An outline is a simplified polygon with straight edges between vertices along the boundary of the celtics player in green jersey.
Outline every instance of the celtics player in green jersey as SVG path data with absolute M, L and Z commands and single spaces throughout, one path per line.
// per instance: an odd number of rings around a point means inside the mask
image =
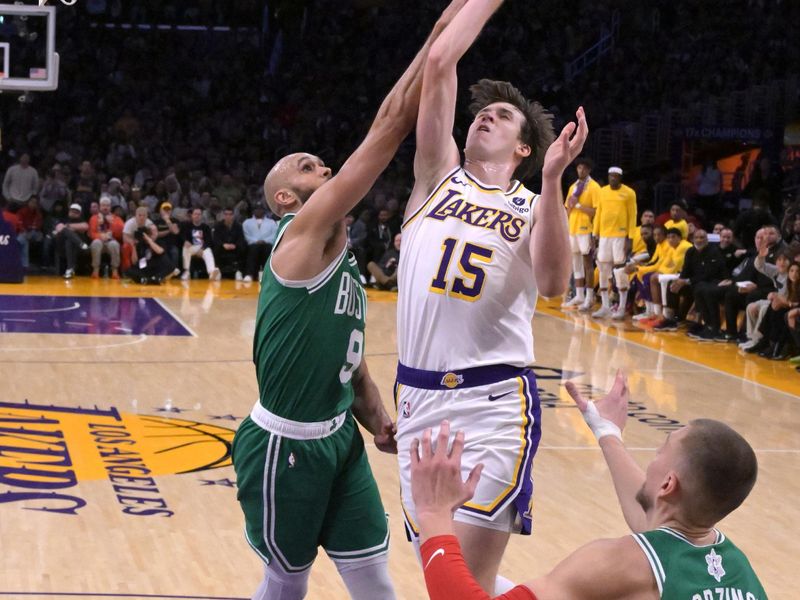
M 747 441 L 727 425 L 711 419 L 698 419 L 669 434 L 644 472 L 622 444 L 621 433 L 627 417 L 629 394 L 625 375 L 618 371 L 612 390 L 598 402 L 587 401 L 571 382 L 565 385 L 599 442 L 609 468 L 625 519 L 634 534 L 619 538 L 594 541 L 575 551 L 546 575 L 527 582 L 496 598 L 515 600 L 764 600 L 768 597 L 745 555 L 716 527 L 716 523 L 740 505 L 752 490 L 757 474 L 756 456 Z M 464 444 L 464 433 L 458 431 L 450 448 L 449 423 L 443 422 L 434 445 L 430 429 L 411 445 L 412 496 L 416 505 L 426 583 L 431 600 L 484 600 L 489 598 L 468 570 L 452 527 L 452 512 L 470 498 L 480 477 L 481 465 L 475 467 L 465 482 L 461 480 L 460 462 Z
M 304 153 L 292 154 L 278 161 L 266 177 L 263 191 L 272 211 L 281 218 L 274 249 L 264 272 L 258 306 L 253 350 L 260 398 L 237 432 L 233 444 L 233 461 L 237 476 L 238 499 L 244 513 L 246 539 L 265 563 L 265 576 L 253 598 L 260 600 L 296 600 L 306 596 L 310 568 L 321 545 L 336 565 L 353 599 L 386 600 L 396 597 L 387 570 L 388 525 L 356 421 L 372 434 L 379 450 L 396 453 L 395 430 L 363 360 L 366 298 L 354 257 L 347 250 L 346 215 L 365 196 L 414 125 L 418 111 L 424 61 L 431 43 L 468 0 L 452 0 L 437 22 L 427 42 L 383 102 L 363 142 L 334 176 L 318 157 Z

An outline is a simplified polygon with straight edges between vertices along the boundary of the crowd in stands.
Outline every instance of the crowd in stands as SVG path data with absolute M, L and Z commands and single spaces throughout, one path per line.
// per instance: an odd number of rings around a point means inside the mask
M 176 276 L 257 280 L 275 239 L 276 225 L 265 207 L 261 182 L 274 160 L 292 151 L 309 150 L 337 169 L 357 144 L 384 94 L 413 54 L 440 6 L 324 0 L 229 3 L 215 0 L 188 7 L 176 1 L 135 3 L 95 0 L 58 12 L 60 83 L 57 92 L 34 94 L 32 103 L 20 103 L 3 93 L 3 152 L 0 156 L 5 217 L 15 222 L 26 268 L 51 270 L 70 278 L 82 273 L 157 282 Z M 483 77 L 511 80 L 555 113 L 557 126 L 583 104 L 592 128 L 630 119 L 665 105 L 679 109 L 706 95 L 743 88 L 799 71 L 800 53 L 785 24 L 800 20 L 798 3 L 757 0 L 719 5 L 690 2 L 507 2 L 459 68 L 464 86 Z M 778 318 L 782 299 L 796 303 L 792 271 L 800 236 L 800 209 L 785 188 L 800 189 L 800 169 L 767 154 L 737 171 L 731 192 L 722 193 L 720 174 L 711 160 L 698 178 L 696 194 L 657 216 L 650 211 L 658 181 L 630 178 L 626 202 L 634 199 L 634 236 L 608 236 L 596 226 L 616 211 L 595 212 L 568 194 L 596 243 L 601 276 L 594 279 L 594 255 L 578 247 L 575 269 L 579 302 L 601 318 L 626 318 L 640 302 L 645 308 L 637 323 L 668 331 L 691 314 L 704 328 L 690 330 L 699 339 L 758 341 L 755 352 L 783 355 L 764 346 L 765 330 L 797 327 L 794 307 Z M 386 289 L 394 288 L 404 202 L 413 181 L 413 143 L 410 139 L 348 223 L 349 242 L 365 278 Z M 613 51 L 569 82 L 563 68 L 609 29 L 616 14 L 620 25 Z M 122 29 L 105 25 L 144 22 L 235 27 L 226 32 Z M 730 195 L 752 200 L 752 208 L 743 212 L 723 208 Z M 469 114 L 457 115 L 455 136 L 463 141 Z M 734 309 L 754 318 L 733 326 Z M 715 318 L 714 306 L 724 307 L 725 329 Z M 594 310 L 596 281 L 601 305 Z

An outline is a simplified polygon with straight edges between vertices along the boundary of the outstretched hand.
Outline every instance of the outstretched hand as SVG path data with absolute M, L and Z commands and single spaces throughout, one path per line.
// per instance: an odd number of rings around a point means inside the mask
M 601 418 L 611 422 L 621 431 L 624 427 L 627 418 L 628 406 L 630 395 L 626 376 L 623 370 L 619 369 L 616 374 L 614 383 L 610 391 L 601 399 L 594 402 L 594 407 Z M 592 425 L 587 418 L 590 412 L 589 401 L 584 398 L 573 382 L 566 382 L 565 386 L 568 392 L 591 427 Z
M 549 147 L 545 155 L 542 173 L 544 177 L 560 178 L 566 168 L 581 152 L 588 135 L 588 127 L 583 107 L 579 107 L 576 113 L 577 125 L 573 122 L 568 123 L 554 142 Z
M 435 449 L 432 448 L 431 429 L 425 429 L 421 442 L 416 438 L 412 441 L 410 451 L 412 496 L 418 516 L 447 512 L 451 513 L 472 498 L 479 480 L 483 465 L 479 464 L 474 467 L 465 482 L 461 476 L 461 458 L 464 447 L 464 431 L 457 431 L 449 452 L 450 424 L 444 420 L 440 427 Z

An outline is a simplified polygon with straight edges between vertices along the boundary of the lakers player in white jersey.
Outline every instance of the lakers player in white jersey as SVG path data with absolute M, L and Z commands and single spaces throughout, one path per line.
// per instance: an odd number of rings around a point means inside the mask
M 467 136 L 464 165 L 452 134 L 457 94 L 456 64 L 502 1 L 497 0 L 470 0 L 432 46 L 425 66 L 417 134 L 414 185 L 403 228 L 403 257 L 399 269 L 398 333 L 399 361 L 395 394 L 398 407 L 398 443 L 403 507 L 409 534 L 416 535 L 415 512 L 410 487 L 408 446 L 428 427 L 437 427 L 444 418 L 466 433 L 465 474 L 479 461 L 486 467 L 473 499 L 456 512 L 456 526 L 469 566 L 483 588 L 493 595 L 500 561 L 511 531 L 530 532 L 531 463 L 540 437 L 539 406 L 531 365 L 534 359 L 531 323 L 538 292 L 550 297 L 564 293 L 571 267 L 567 225 L 560 185 L 563 171 L 579 154 L 588 132 L 582 108 L 577 111 L 578 126 L 570 122 L 555 142 L 550 115 L 537 103 L 528 101 L 509 83 L 484 80 L 472 87 L 474 120 Z M 530 176 L 543 165 L 542 196 L 530 192 L 517 179 Z

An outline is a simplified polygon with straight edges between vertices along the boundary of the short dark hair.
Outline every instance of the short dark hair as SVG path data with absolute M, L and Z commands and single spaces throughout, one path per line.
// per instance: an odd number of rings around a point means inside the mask
M 749 494 L 755 484 L 758 468 L 755 453 L 745 438 L 723 422 L 710 419 L 696 419 L 690 421 L 688 433 L 683 439 L 682 444 L 685 454 L 686 479 L 685 504 L 686 516 L 694 523 L 706 526 L 715 524 L 739 506 Z
M 553 115 L 544 109 L 540 103 L 526 99 L 522 92 L 508 82 L 482 79 L 470 87 L 472 101 L 469 108 L 473 116 L 491 104 L 498 102 L 506 102 L 517 108 L 524 115 L 524 121 L 520 133 L 520 140 L 531 148 L 531 154 L 522 160 L 514 174 L 516 178 L 522 180 L 531 176 L 542 167 L 546 150 L 556 138 L 553 127 Z
M 670 235 L 673 234 L 678 235 L 682 240 L 683 236 L 682 232 L 679 228 L 673 227 L 669 227 L 671 228 L 666 229 L 666 235 Z
M 580 156 L 575 161 L 575 166 L 584 165 L 590 172 L 594 167 L 594 161 L 590 157 L 586 156 Z

